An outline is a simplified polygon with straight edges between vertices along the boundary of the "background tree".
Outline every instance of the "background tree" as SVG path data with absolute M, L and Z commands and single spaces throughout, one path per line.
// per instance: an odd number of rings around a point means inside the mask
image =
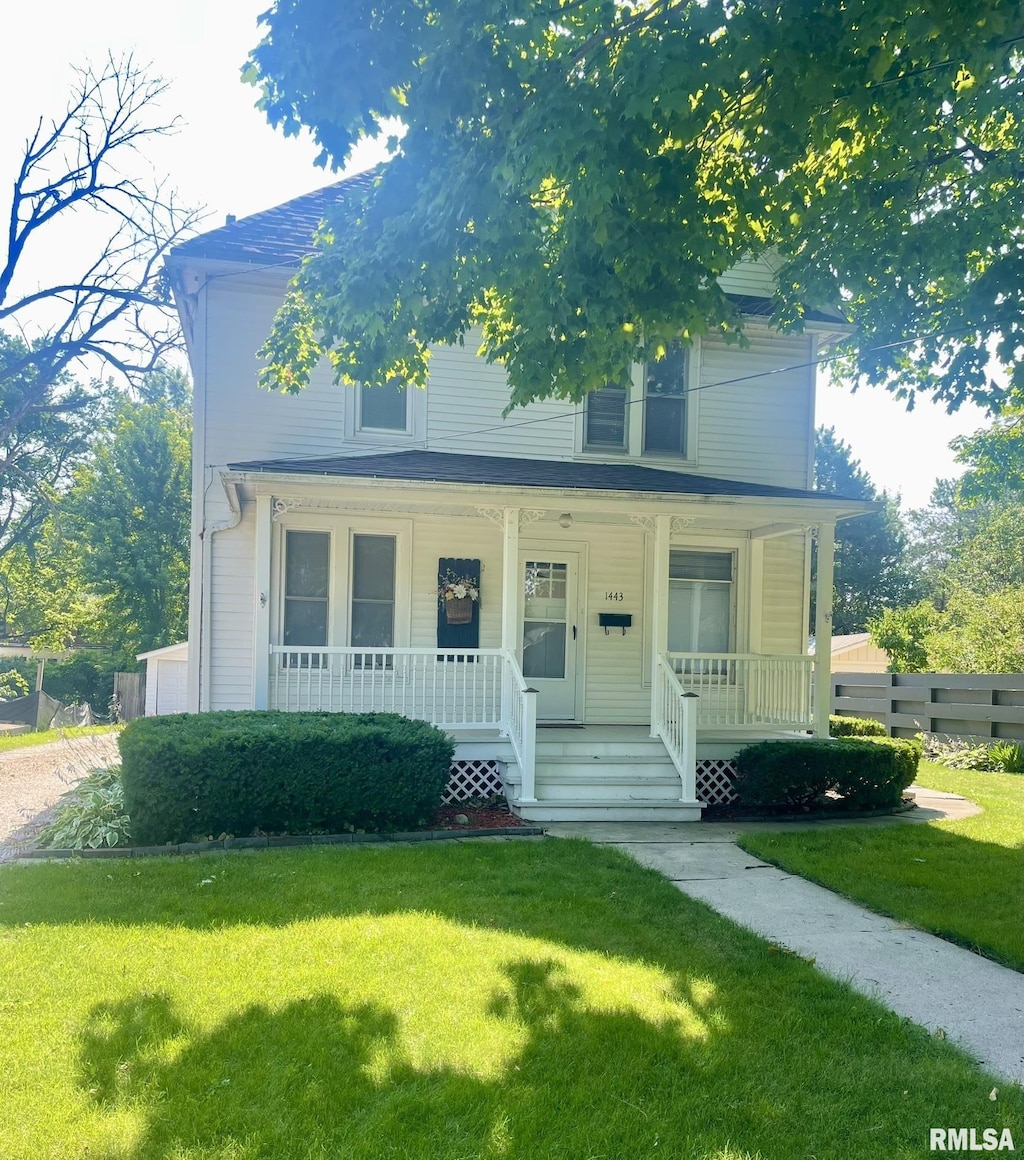
M 905 605 L 916 596 L 916 582 L 905 566 L 907 540 L 900 515 L 898 500 L 884 492 L 879 493 L 858 461 L 853 459 L 850 446 L 840 439 L 833 428 L 819 427 L 815 439 L 815 489 L 840 495 L 880 503 L 880 510 L 841 523 L 837 526 L 834 580 L 833 629 L 837 635 L 865 631 L 870 618 L 877 616 L 886 608 Z
M 911 514 L 911 559 L 919 564 L 928 599 L 912 606 L 889 610 L 869 623 L 874 642 L 889 651 L 894 671 L 1017 672 L 1024 664 L 1024 490 L 1019 487 L 1020 466 L 1014 462 L 1012 451 L 1017 435 L 1012 417 L 1001 416 L 969 438 L 958 440 L 958 455 L 970 468 L 960 481 L 939 481 L 928 508 Z
M 41 118 L 30 135 L 15 174 L 0 259 L 0 559 L 16 545 L 28 543 L 40 525 L 52 495 L 67 483 L 72 466 L 84 455 L 91 431 L 100 425 L 99 409 L 106 391 L 99 379 L 114 372 L 134 382 L 154 368 L 180 340 L 162 268 L 167 251 L 194 228 L 198 214 L 182 206 L 166 184 L 131 178 L 149 141 L 174 130 L 174 122 L 162 119 L 156 110 L 167 85 L 149 76 L 130 58 L 110 58 L 101 69 L 77 69 L 66 111 L 52 122 Z M 68 255 L 65 271 L 49 282 L 38 277 L 36 258 Z M 77 240 L 94 232 L 98 240 L 76 266 Z
M 742 334 L 742 320 L 715 280 L 743 257 L 771 255 L 776 268 L 775 324 L 798 326 L 806 304 L 842 303 L 856 329 L 844 371 L 884 385 L 909 401 L 923 389 L 953 408 L 968 398 L 992 407 L 1006 392 L 990 372 L 991 355 L 1023 386 L 1024 311 L 1022 54 L 1024 0 L 853 0 L 845 4 L 666 0 L 389 0 L 349 0 L 342 15 L 334 0 L 276 0 L 247 70 L 270 121 L 292 134 L 308 126 L 330 165 L 341 166 L 362 134 L 392 133 L 393 158 L 372 182 L 354 187 L 319 237 L 320 255 L 302 267 L 272 335 L 265 384 L 299 390 L 324 354 L 344 381 L 423 383 L 431 343 L 460 341 L 474 323 L 483 327 L 483 354 L 506 364 L 515 406 L 548 395 L 572 398 L 616 380 L 677 335 Z
M 76 470 L 75 481 L 54 516 L 82 587 L 98 597 L 97 625 L 100 638 L 113 646 L 133 668 L 135 653 L 181 641 L 187 636 L 188 557 L 191 478 L 191 426 L 189 409 L 169 407 L 165 401 L 135 402 L 125 399 L 117 405 L 111 429 L 97 441 L 90 459 Z

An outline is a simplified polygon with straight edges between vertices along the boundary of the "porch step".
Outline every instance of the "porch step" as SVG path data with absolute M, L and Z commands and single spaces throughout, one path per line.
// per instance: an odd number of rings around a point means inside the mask
M 512 803 L 513 812 L 528 822 L 576 821 L 656 821 L 690 822 L 700 821 L 703 803 L 637 799 L 629 802 L 600 800 L 542 800 L 532 803 Z

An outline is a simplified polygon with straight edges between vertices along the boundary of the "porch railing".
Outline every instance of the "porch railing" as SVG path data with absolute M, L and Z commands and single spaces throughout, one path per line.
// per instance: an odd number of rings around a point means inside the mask
M 661 739 L 679 774 L 681 781 L 681 801 L 696 802 L 696 708 L 699 702 L 696 694 L 684 689 L 667 655 L 658 657 L 652 706 L 653 710 L 652 731 Z
M 532 802 L 536 800 L 535 772 L 536 762 L 536 691 L 528 686 L 515 655 L 510 651 L 502 651 L 503 664 L 502 707 L 503 731 L 507 736 L 517 760 L 521 777 L 520 800 Z
M 506 661 L 500 649 L 375 648 L 341 647 L 298 649 L 287 646 L 270 646 L 269 708 L 292 711 L 391 712 L 432 722 L 442 729 L 502 729 L 503 684 Z
M 391 712 L 431 722 L 443 730 L 492 729 L 507 736 L 520 770 L 522 800 L 535 801 L 536 727 L 536 691 L 528 686 L 514 653 L 498 649 L 385 648 L 325 647 L 306 649 L 275 645 L 270 647 L 269 708 L 288 711 Z
M 716 654 L 699 653 L 667 653 L 667 660 L 683 690 L 696 693 L 699 698 L 696 719 L 697 729 L 754 729 L 766 727 L 787 730 L 807 730 L 813 728 L 812 691 L 813 658 L 799 655 Z

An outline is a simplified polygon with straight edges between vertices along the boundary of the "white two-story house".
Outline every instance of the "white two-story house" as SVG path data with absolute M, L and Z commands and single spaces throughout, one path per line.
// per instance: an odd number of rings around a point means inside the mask
M 524 819 L 698 819 L 703 803 L 727 799 L 730 759 L 750 739 L 827 732 L 829 647 L 817 672 L 804 650 L 810 628 L 820 643 L 830 637 L 831 600 L 819 599 L 815 625 L 808 625 L 812 537 L 818 542 L 818 593 L 830 594 L 834 525 L 869 505 L 812 491 L 815 356 L 845 328 L 835 310 L 808 311 L 805 333 L 783 335 L 766 327 L 772 270 L 751 263 L 722 280 L 746 318 L 748 349 L 709 337 L 633 371 L 631 380 L 591 394 L 582 405 L 550 400 L 501 416 L 509 398 L 504 370 L 477 357 L 473 345 L 435 350 L 427 389 L 335 387 L 326 366 L 299 397 L 259 390 L 257 351 L 325 209 L 352 186 L 343 182 L 203 235 L 177 248 L 170 265 L 194 375 L 195 406 L 188 700 L 191 711 L 234 709 L 390 711 L 433 721 L 457 740 L 452 792 L 502 789 Z M 479 598 L 455 607 L 438 595 L 446 580 L 467 580 Z

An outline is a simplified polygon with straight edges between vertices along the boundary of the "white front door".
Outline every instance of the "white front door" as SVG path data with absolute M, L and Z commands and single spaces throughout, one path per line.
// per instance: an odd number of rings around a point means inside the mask
M 521 652 L 523 674 L 528 683 L 538 691 L 537 714 L 539 720 L 572 721 L 577 718 L 577 653 L 583 625 L 579 623 L 578 587 L 578 556 L 574 553 L 555 553 L 540 550 L 521 555 L 520 572 L 523 601 Z

